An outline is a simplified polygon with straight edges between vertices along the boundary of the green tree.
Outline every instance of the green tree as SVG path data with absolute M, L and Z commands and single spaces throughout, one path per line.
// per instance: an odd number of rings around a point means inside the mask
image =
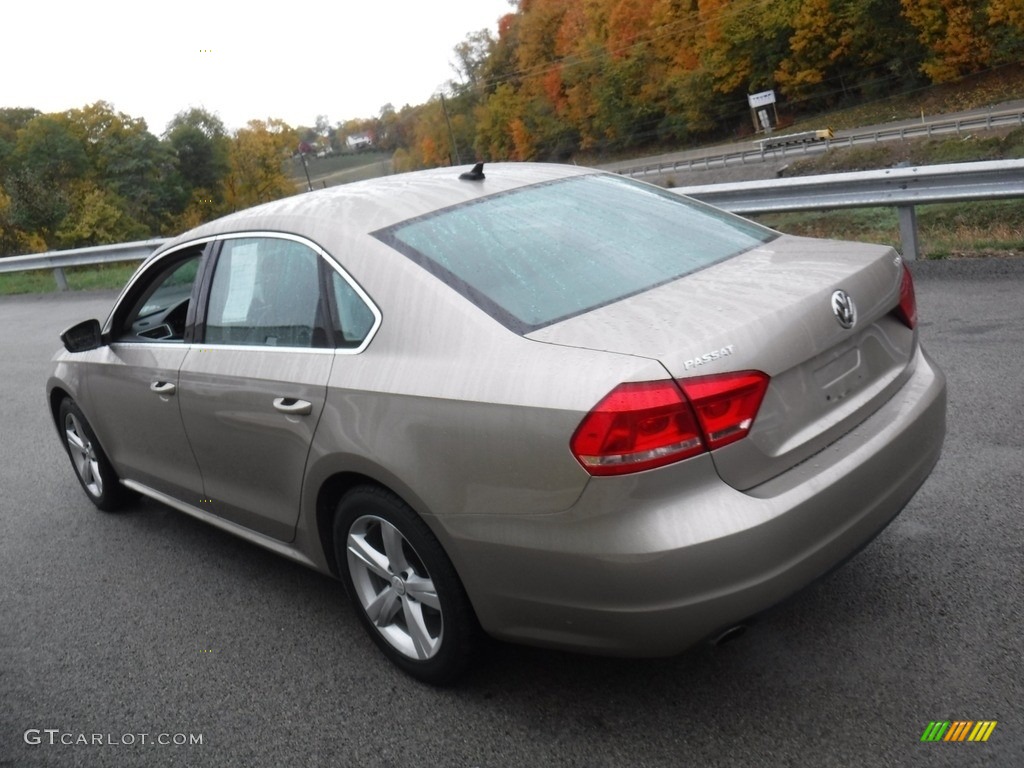
M 20 232 L 40 239 L 47 250 L 57 247 L 55 234 L 70 210 L 70 200 L 64 185 L 58 186 L 48 183 L 31 169 L 23 167 L 8 174 L 4 181 L 9 201 L 6 216 L 7 224 L 12 232 Z
M 17 141 L 17 133 L 32 120 L 41 115 L 39 111 L 33 108 L 0 108 L 0 180 L 6 174 L 11 156 L 14 152 Z
M 35 118 L 18 131 L 15 149 L 15 163 L 29 170 L 45 183 L 62 184 L 85 174 L 89 168 L 89 159 L 85 149 L 83 139 L 75 129 L 73 122 L 66 115 L 46 114 Z
M 86 175 L 89 169 L 89 162 L 81 137 L 76 134 L 72 122 L 64 115 L 43 114 L 31 119 L 17 131 L 14 148 L 9 157 L 8 167 L 3 182 L 10 200 L 8 216 L 10 225 L 23 232 L 35 234 L 42 239 L 48 249 L 55 247 L 57 231 L 70 209 L 70 187 L 73 181 Z
M 187 189 L 186 197 L 190 197 L 197 193 L 214 201 L 214 207 L 224 200 L 224 181 L 230 169 L 229 153 L 231 140 L 220 118 L 202 108 L 191 108 L 176 115 L 169 123 L 163 137 L 169 144 L 176 159 L 178 171 L 183 178 Z
M 497 41 L 487 28 L 470 34 L 454 48 L 455 60 L 452 65 L 459 78 L 451 83 L 451 89 L 454 95 L 471 95 L 477 103 L 486 96 L 489 88 L 490 63 L 494 58 Z
M 489 160 L 518 159 L 516 143 L 513 137 L 513 126 L 520 113 L 519 99 L 512 83 L 501 83 L 483 106 L 478 108 L 475 144 L 476 154 Z
M 148 129 L 145 120 L 114 111 L 109 103 L 101 101 L 66 113 L 83 138 L 83 145 L 90 160 L 91 174 L 96 186 L 109 192 L 108 202 L 116 200 L 119 207 L 148 234 L 157 234 L 170 223 L 171 217 L 182 211 L 188 199 L 183 179 L 177 170 L 171 144 L 159 141 Z

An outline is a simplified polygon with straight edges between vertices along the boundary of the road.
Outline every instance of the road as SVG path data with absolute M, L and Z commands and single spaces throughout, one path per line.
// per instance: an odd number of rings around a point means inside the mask
M 968 135 L 990 129 L 1007 130 L 1020 126 L 1023 120 L 1024 100 L 1018 100 L 965 111 L 903 120 L 835 132 L 835 140 L 829 143 L 819 142 L 761 151 L 755 141 L 750 139 L 647 157 L 624 160 L 602 165 L 603 169 L 630 175 L 655 183 L 681 186 L 775 178 L 782 174 L 793 160 L 841 147 L 954 133 Z M 790 129 L 780 132 L 781 136 L 795 131 Z
M 383 660 L 343 601 L 338 584 L 154 503 L 140 502 L 121 515 L 99 513 L 84 499 L 43 405 L 43 384 L 59 330 L 79 319 L 106 314 L 111 293 L 0 298 L 0 363 L 3 383 L 0 476 L 0 766 L 27 766 L 467 766 L 1015 766 L 1024 764 L 1024 587 L 1021 582 L 1024 470 L 1024 259 L 915 263 L 923 341 L 949 376 L 949 435 L 937 469 L 909 506 L 881 536 L 846 566 L 769 613 L 739 640 L 665 660 L 607 660 L 493 643 L 481 667 L 456 689 L 436 690 L 409 680 Z M 922 732 L 932 720 L 998 720 L 988 743 L 921 743 Z

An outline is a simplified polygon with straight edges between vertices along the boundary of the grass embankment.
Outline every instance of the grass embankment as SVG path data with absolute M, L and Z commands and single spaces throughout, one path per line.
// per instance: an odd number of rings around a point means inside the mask
M 382 152 L 368 151 L 353 153 L 335 154 L 321 158 L 307 156 L 306 160 L 309 176 L 309 182 L 314 189 L 362 180 L 391 174 L 391 154 Z M 306 172 L 303 168 L 301 159 L 293 158 L 286 163 L 286 171 L 299 191 L 306 191 L 307 186 Z
M 139 265 L 138 261 L 64 268 L 69 290 L 119 289 L 124 285 Z M 0 295 L 8 295 L 32 293 L 43 293 L 55 291 L 57 286 L 52 268 L 25 272 L 4 273 L 0 275 Z
M 874 146 L 831 150 L 823 155 L 796 161 L 786 169 L 786 177 L 868 170 L 892 167 L 1024 158 L 1024 128 L 1010 131 L 990 132 L 986 135 L 964 135 L 955 137 L 883 142 Z M 920 245 L 923 258 L 937 259 L 968 256 L 1024 256 L 1024 200 L 1012 200 L 918 206 L 917 211 Z M 894 208 L 858 209 L 764 215 L 756 218 L 770 227 L 791 234 L 884 243 L 899 247 L 900 241 L 897 214 Z
M 835 129 L 852 129 L 906 119 L 947 114 L 976 109 L 1024 98 L 1024 64 L 1012 64 L 963 78 L 955 82 L 927 86 L 919 89 L 804 119 L 793 125 L 792 130 L 816 129 L 827 125 Z

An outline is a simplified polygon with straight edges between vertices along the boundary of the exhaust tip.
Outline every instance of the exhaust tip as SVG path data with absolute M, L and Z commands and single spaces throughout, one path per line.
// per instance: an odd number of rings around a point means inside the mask
M 712 639 L 711 643 L 715 648 L 737 639 L 746 633 L 748 626 L 745 624 L 739 624 L 728 628 Z

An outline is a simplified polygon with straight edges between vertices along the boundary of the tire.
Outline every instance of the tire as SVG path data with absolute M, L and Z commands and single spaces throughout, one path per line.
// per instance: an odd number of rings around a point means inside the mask
M 366 485 L 351 490 L 340 501 L 334 521 L 334 547 L 340 575 L 360 619 L 370 636 L 393 663 L 415 678 L 434 685 L 452 684 L 468 668 L 479 641 L 480 630 L 474 613 L 457 574 L 439 542 L 412 509 L 393 493 L 379 486 Z
M 91 426 L 75 402 L 70 398 L 66 398 L 59 404 L 58 419 L 63 443 L 79 481 L 87 496 L 98 509 L 105 511 L 114 511 L 122 506 L 128 495 L 100 445 Z

